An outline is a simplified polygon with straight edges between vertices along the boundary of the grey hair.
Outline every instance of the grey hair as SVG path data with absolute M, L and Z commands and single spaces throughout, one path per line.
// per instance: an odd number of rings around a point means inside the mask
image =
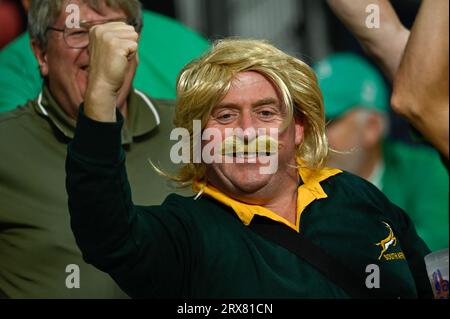
M 70 3 L 70 0 L 31 0 L 28 15 L 28 29 L 31 39 L 36 41 L 41 48 L 45 48 L 48 42 L 47 31 L 55 22 L 62 11 L 63 6 Z M 139 0 L 104 0 L 107 6 L 111 8 L 123 10 L 127 16 L 136 26 L 137 31 L 140 32 L 143 26 L 142 17 L 141 4 Z M 99 0 L 80 0 L 81 3 L 84 3 L 95 10 L 99 8 Z

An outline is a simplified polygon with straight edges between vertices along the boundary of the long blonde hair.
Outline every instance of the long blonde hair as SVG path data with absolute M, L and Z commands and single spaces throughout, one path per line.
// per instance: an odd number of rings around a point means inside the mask
M 265 41 L 231 38 L 217 41 L 207 53 L 185 66 L 178 76 L 177 85 L 176 113 L 174 121 L 175 126 L 187 129 L 190 133 L 191 159 L 193 140 L 193 120 L 200 120 L 204 128 L 213 109 L 225 96 L 229 90 L 234 77 L 240 72 L 253 71 L 260 73 L 273 82 L 279 91 L 283 103 L 286 109 L 287 116 L 283 128 L 287 127 L 294 116 L 302 120 L 304 125 L 304 139 L 297 149 L 297 156 L 305 166 L 312 168 L 319 168 L 323 166 L 328 154 L 328 144 L 325 132 L 325 126 L 323 100 L 314 71 L 304 62 L 281 51 Z M 205 178 L 205 163 L 190 163 L 184 165 L 177 174 L 172 176 L 164 174 L 174 181 L 187 186 L 194 180 L 200 181 Z

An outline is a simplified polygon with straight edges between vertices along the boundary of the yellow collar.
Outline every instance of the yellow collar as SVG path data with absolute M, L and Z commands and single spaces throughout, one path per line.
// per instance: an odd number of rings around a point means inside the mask
M 300 233 L 300 217 L 305 208 L 314 201 L 328 197 L 319 183 L 342 172 L 341 170 L 332 168 L 325 168 L 318 170 L 311 169 L 302 167 L 298 169 L 298 171 L 303 183 L 298 189 L 297 204 L 297 216 L 295 225 L 279 215 L 264 207 L 256 205 L 249 205 L 231 198 L 221 192 L 212 186 L 208 185 L 203 181 L 193 183 L 193 192 L 201 192 L 232 208 L 243 223 L 248 226 L 255 215 L 263 216 L 284 224 L 290 227 Z

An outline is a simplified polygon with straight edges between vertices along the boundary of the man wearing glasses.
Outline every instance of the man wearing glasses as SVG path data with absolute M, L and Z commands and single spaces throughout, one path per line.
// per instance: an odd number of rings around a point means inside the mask
M 0 298 L 120 298 L 126 296 L 108 276 L 84 262 L 71 231 L 64 180 L 65 176 L 64 167 L 67 145 L 73 137 L 79 108 L 85 98 L 90 69 L 97 67 L 89 62 L 89 32 L 93 26 L 104 25 L 110 36 L 119 38 L 131 34 L 134 40 L 138 39 L 142 24 L 140 3 L 136 0 L 85 1 L 37 0 L 31 2 L 29 16 L 29 28 L 31 43 L 44 83 L 42 90 L 36 99 L 13 111 L 0 115 L 0 143 L 2 158 L 0 162 Z M 127 165 L 130 180 L 133 187 L 133 199 L 144 205 L 160 204 L 171 190 L 161 177 L 157 176 L 148 163 L 148 158 L 170 169 L 169 149 L 173 107 L 170 102 L 152 99 L 132 87 L 139 57 L 134 54 L 124 82 L 113 97 L 118 108 L 126 119 L 126 124 L 121 132 L 122 144 L 129 154 Z M 71 27 L 69 14 L 68 5 L 75 5 L 80 14 L 79 27 Z M 109 63 L 107 55 L 100 58 L 103 63 Z

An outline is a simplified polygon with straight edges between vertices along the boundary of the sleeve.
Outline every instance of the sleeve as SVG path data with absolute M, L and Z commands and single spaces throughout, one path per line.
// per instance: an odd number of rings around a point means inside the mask
M 418 296 L 418 298 L 422 298 L 433 299 L 433 294 L 431 286 L 429 281 L 425 264 L 424 257 L 431 252 L 427 245 L 417 233 L 414 224 L 408 215 L 400 208 L 393 204 L 391 204 L 393 213 L 395 214 L 394 220 L 396 220 L 397 236 L 399 240 L 415 282 Z
M 363 185 L 360 184 L 359 188 L 365 188 L 368 190 L 366 193 L 368 199 L 377 207 L 381 208 L 380 210 L 386 218 L 391 221 L 396 236 L 400 243 L 416 286 L 418 298 L 433 298 L 432 288 L 428 278 L 425 264 L 424 257 L 431 252 L 427 245 L 417 233 L 414 223 L 405 211 L 390 201 L 382 192 L 369 182 L 358 179 L 360 182 L 363 181 Z
M 130 188 L 125 167 L 125 153 L 121 146 L 121 128 L 123 124 L 123 116 L 117 111 L 118 122 L 114 123 L 103 123 L 94 121 L 86 117 L 81 106 L 74 140 L 69 144 L 66 162 L 66 185 L 72 229 L 85 261 L 110 274 L 123 290 L 132 297 L 182 297 L 186 288 L 187 277 L 190 271 L 191 223 L 175 200 L 167 199 L 162 206 L 141 207 L 133 205 Z

